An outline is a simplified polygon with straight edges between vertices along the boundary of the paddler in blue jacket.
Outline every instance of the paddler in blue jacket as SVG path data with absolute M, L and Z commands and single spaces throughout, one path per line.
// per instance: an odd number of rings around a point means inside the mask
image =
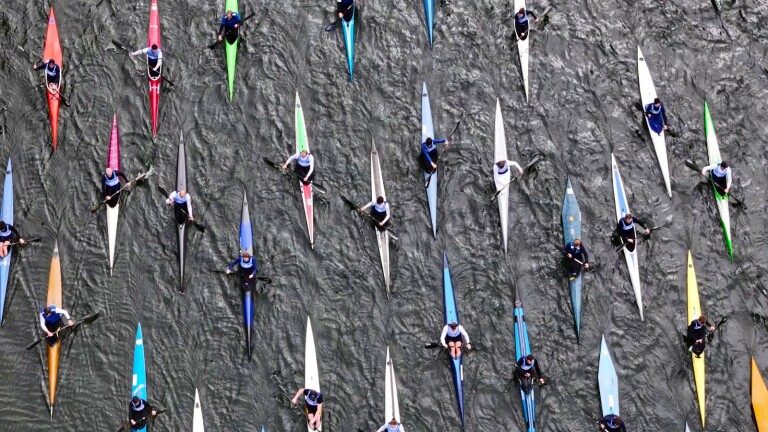
M 538 17 L 532 12 L 528 11 L 524 8 L 520 8 L 515 17 L 515 29 L 517 36 L 521 41 L 527 39 L 529 31 L 529 17 L 533 17 L 536 24 L 538 21 Z
M 372 201 L 359 208 L 359 212 L 363 212 L 367 209 L 372 207 L 371 211 L 371 215 L 377 222 L 377 229 L 384 231 L 390 220 L 390 212 L 389 203 L 385 200 L 383 196 L 379 196 L 375 201 Z
M 315 174 L 314 158 L 312 154 L 310 154 L 308 150 L 302 150 L 302 151 L 293 155 L 286 160 L 282 167 L 284 171 L 292 161 L 296 160 L 296 164 L 294 167 L 294 172 L 300 177 L 302 184 L 309 185 L 314 180 Z
M 446 149 L 449 143 L 446 139 L 434 140 L 429 136 L 421 145 L 420 161 L 425 172 L 430 173 L 434 172 L 437 168 L 437 164 L 439 156 L 436 145 L 445 143 Z
M 654 102 L 645 106 L 645 114 L 648 120 L 649 127 L 656 133 L 660 135 L 660 134 L 668 129 L 667 125 L 668 121 L 665 109 L 663 104 L 659 98 L 655 98 Z
M 626 427 L 622 419 L 618 415 L 610 414 L 605 416 L 597 422 L 599 426 L 600 431 L 615 432 L 627 432 Z
M 18 239 L 18 244 L 23 244 L 26 242 L 21 236 L 17 229 L 12 225 L 7 224 L 5 221 L 0 220 L 0 258 L 5 258 L 8 254 L 9 248 L 14 239 Z
M 321 392 L 311 389 L 300 388 L 292 400 L 292 405 L 296 405 L 298 400 L 299 396 L 304 395 L 307 415 L 308 425 L 312 430 L 318 430 L 321 424 L 322 418 L 322 413 L 323 395 Z
M 129 420 L 131 425 L 131 429 L 135 431 L 141 430 L 142 428 L 146 427 L 148 420 L 152 417 L 157 416 L 157 412 L 147 401 L 134 395 L 129 403 Z
M 710 323 L 705 315 L 702 315 L 698 318 L 693 320 L 689 325 L 687 329 L 687 336 L 690 353 L 691 352 L 699 358 L 706 348 L 706 338 L 709 333 L 715 331 L 716 327 Z
M 239 28 L 241 20 L 239 13 L 228 10 L 221 20 L 221 23 L 218 34 L 218 41 L 222 41 L 225 36 L 228 43 L 233 44 L 237 39 L 239 35 Z
M 187 220 L 194 221 L 191 202 L 192 196 L 184 190 L 172 192 L 166 200 L 166 205 L 174 205 L 174 213 L 176 222 L 180 225 L 184 224 Z
M 348 22 L 352 19 L 353 13 L 354 11 L 352 5 L 354 4 L 354 0 L 337 0 L 337 14 L 340 19 L 342 18 Z
M 118 204 L 119 200 L 119 195 L 117 195 L 118 191 L 122 188 L 120 178 L 122 178 L 126 183 L 124 188 L 128 188 L 131 186 L 131 182 L 127 178 L 121 171 L 107 167 L 102 178 L 102 192 L 107 203 L 111 208 Z
M 648 236 L 651 232 L 651 231 L 644 222 L 634 217 L 628 212 L 623 219 L 620 218 L 616 227 L 616 231 L 619 235 L 627 250 L 632 253 L 635 249 L 636 231 L 635 224 L 639 225 L 644 229 L 643 234 Z
M 40 310 L 39 318 L 41 327 L 47 335 L 47 341 L 50 346 L 52 346 L 60 339 L 56 333 L 60 328 L 64 327 L 64 321 L 63 316 L 67 320 L 66 325 L 70 326 L 74 324 L 69 313 L 65 309 L 58 308 L 54 305 L 50 305 Z
M 530 392 L 534 377 L 533 378 L 534 372 L 538 379 L 539 385 L 544 385 L 545 381 L 538 362 L 532 354 L 528 354 L 528 355 L 519 359 L 516 364 L 516 375 L 526 394 L 530 393 Z
M 732 170 L 724 160 L 719 164 L 714 164 L 703 168 L 701 173 L 703 176 L 707 176 L 707 171 L 711 171 L 711 176 L 708 177 L 718 186 L 718 192 L 721 194 L 725 194 L 729 193 L 732 182 Z
M 155 43 L 151 47 L 140 49 L 136 51 L 129 54 L 130 56 L 134 56 L 142 54 L 146 54 L 147 57 L 148 73 L 151 78 L 156 78 L 160 76 L 162 69 L 162 64 L 163 56 L 162 52 L 159 47 Z
M 379 428 L 376 432 L 405 432 L 405 428 L 398 422 L 396 418 L 392 418 L 389 423 L 385 424 Z
M 580 238 L 575 238 L 574 240 L 565 244 L 561 250 L 563 254 L 568 260 L 567 262 L 570 280 L 574 280 L 580 273 L 582 268 L 589 269 L 589 260 L 588 253 L 585 247 L 583 246 Z
M 258 271 L 258 266 L 255 259 L 247 251 L 243 251 L 226 269 L 225 274 L 231 274 L 235 266 L 239 264 L 240 270 L 240 274 L 245 288 L 249 289 L 253 287 L 253 280 Z
M 39 64 L 34 64 L 32 68 L 36 71 L 41 69 L 45 69 L 47 86 L 49 91 L 54 94 L 58 92 L 61 78 L 61 69 L 59 65 L 57 65 L 54 59 L 48 59 Z

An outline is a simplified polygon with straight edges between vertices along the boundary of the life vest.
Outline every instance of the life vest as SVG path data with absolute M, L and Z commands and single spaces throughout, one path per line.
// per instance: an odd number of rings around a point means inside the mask
M 50 324 L 54 324 L 58 323 L 61 319 L 61 317 L 56 311 L 56 307 L 52 305 L 50 306 L 49 306 L 51 310 L 51 314 L 48 316 L 45 315 L 45 308 L 41 308 L 40 312 L 44 319 L 46 323 Z
M 373 207 L 375 212 L 382 213 L 386 213 L 388 204 L 386 200 L 381 204 L 377 203 L 375 203 Z
M 520 368 L 524 371 L 528 371 L 534 368 L 535 364 L 535 359 L 529 366 L 527 363 L 526 359 L 524 358 L 522 363 L 520 366 Z
M 46 66 L 45 70 L 47 75 L 51 77 L 54 77 L 59 75 L 59 69 L 58 65 L 54 64 L 54 68 L 52 69 Z
M 575 246 L 573 242 L 571 242 L 570 245 L 570 251 L 572 255 L 577 255 L 581 253 L 581 246 Z
M 652 115 L 656 115 L 660 114 L 663 106 L 661 103 L 658 108 L 652 103 L 650 103 L 648 108 L 648 112 L 652 114 Z
M 427 144 L 426 141 L 423 144 L 424 148 L 429 152 L 430 152 L 436 148 L 435 145 L 434 141 L 432 141 L 431 145 Z
M 309 394 L 308 393 L 305 397 L 305 401 L 308 406 L 311 406 L 316 407 L 318 404 L 317 400 L 320 398 L 321 394 L 322 393 L 318 392 L 317 391 L 315 399 L 310 398 Z
M 133 403 L 130 404 L 133 411 L 139 412 L 143 410 L 144 408 L 144 401 L 141 399 L 138 400 L 140 401 L 138 406 L 134 406 Z
M 461 333 L 459 326 L 457 325 L 456 329 L 454 330 L 451 329 L 450 326 L 448 328 L 447 335 L 451 337 L 456 337 L 462 334 Z
M 150 59 L 154 60 L 158 60 L 161 52 L 162 51 L 158 48 L 156 51 L 152 52 L 154 51 L 150 48 L 147 52 L 147 57 Z
M 399 424 L 393 427 L 391 426 L 393 425 L 389 424 L 387 426 L 387 432 L 399 432 L 401 431 L 400 426 Z
M 721 168 L 719 164 L 712 170 L 712 174 L 716 177 L 726 177 L 730 168 L 729 167 L 724 169 Z
M 120 183 L 118 175 L 113 172 L 113 177 L 111 178 L 106 175 L 107 174 L 104 175 L 106 184 L 107 186 L 112 187 L 119 186 Z
M 186 194 L 184 198 L 182 198 L 180 197 L 178 191 L 177 191 L 176 195 L 173 200 L 174 200 L 175 203 L 179 205 L 182 205 L 187 203 L 187 198 Z
M 0 231 L 0 237 L 5 238 L 11 237 L 12 233 L 10 229 L 10 225 L 6 224 L 6 229 L 2 231 Z
M 615 424 L 615 422 L 616 416 L 612 416 L 608 422 L 607 426 L 611 428 L 619 428 L 620 426 L 620 424 Z
M 517 24 L 518 24 L 522 25 L 527 24 L 528 18 L 528 14 L 526 10 L 522 18 L 520 16 L 516 14 L 516 18 Z
M 221 23 L 221 24 L 225 26 L 226 27 L 234 28 L 234 25 L 240 23 L 240 16 L 238 13 L 234 12 L 232 14 L 232 18 L 228 20 L 225 14 L 222 18 Z
M 622 230 L 626 232 L 626 231 L 630 231 L 634 230 L 634 219 L 627 225 L 624 218 L 621 218 L 620 221 L 621 227 L 622 225 Z
M 298 155 L 297 162 L 298 164 L 304 167 L 309 167 L 311 164 L 310 154 L 308 152 L 306 157 L 301 156 L 301 154 Z
M 699 321 L 698 320 L 694 320 L 692 324 L 693 324 L 693 328 L 694 330 L 698 330 L 705 326 L 704 325 L 699 323 Z
M 502 168 L 498 167 L 498 165 L 496 165 L 497 170 L 497 174 L 502 175 L 508 172 L 509 170 L 509 164 L 504 164 L 506 165 Z
M 243 257 L 241 257 L 240 260 L 239 264 L 241 268 L 245 268 L 248 269 L 253 267 L 254 262 L 254 258 L 252 257 L 249 258 L 249 261 L 245 262 Z

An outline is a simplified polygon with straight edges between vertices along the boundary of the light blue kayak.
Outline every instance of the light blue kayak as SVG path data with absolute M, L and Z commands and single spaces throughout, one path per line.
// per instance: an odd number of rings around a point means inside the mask
M 148 400 L 148 395 L 146 383 L 145 357 L 141 325 L 139 322 L 137 329 L 135 343 L 131 395 L 139 397 L 141 399 Z M 144 432 L 148 429 L 145 427 L 136 431 L 140 432 Z
M 8 161 L 3 190 L 2 203 L 0 207 L 0 219 L 10 225 L 14 224 L 13 215 L 14 202 L 13 189 L 12 166 L 10 158 Z M 13 248 L 8 248 L 8 253 L 6 257 L 0 259 L 0 324 L 2 324 L 4 319 L 4 309 Z
M 618 379 L 604 336 L 602 338 L 599 364 L 598 379 L 603 417 L 610 414 L 620 415 L 619 410 L 619 398 Z
M 427 27 L 430 49 L 433 45 L 433 37 L 434 15 L 434 0 L 424 0 L 425 15 L 425 19 Z
M 249 214 L 249 209 L 246 195 L 244 190 L 239 233 L 239 239 L 240 251 L 247 251 L 255 264 L 255 258 L 253 252 L 253 244 L 252 227 Z M 252 332 L 254 317 L 254 294 L 253 289 L 247 289 L 244 285 L 243 293 L 244 329 L 245 329 L 248 358 L 250 361 L 252 354 Z
M 423 84 L 422 97 L 421 140 L 419 144 L 419 152 L 421 152 L 421 144 L 425 142 L 427 138 L 435 139 L 433 125 L 431 109 L 427 89 L 425 81 Z M 436 169 L 430 179 L 430 173 L 423 173 L 425 185 L 428 180 L 430 182 L 426 188 L 429 209 L 433 233 L 433 235 L 436 239 L 437 221 L 437 199 L 438 173 Z
M 568 244 L 576 238 L 581 238 L 581 215 L 578 203 L 573 188 L 570 177 L 567 180 L 566 190 L 563 203 L 562 216 L 562 225 L 564 236 L 564 244 Z M 580 333 L 581 307 L 582 297 L 583 269 L 576 278 L 569 281 L 576 335 L 578 340 Z
M 444 251 L 443 267 L 444 297 L 444 303 L 445 323 L 448 324 L 455 321 L 456 323 L 460 324 L 456 302 L 447 259 L 447 255 Z M 460 356 L 459 359 L 455 359 L 449 355 L 454 382 L 455 392 L 457 398 L 462 427 L 464 426 L 463 390 L 462 391 L 463 377 L 463 367 L 462 362 L 463 356 Z
M 522 302 L 519 293 L 516 288 L 515 293 L 515 306 L 514 310 L 515 326 L 514 330 L 515 338 L 516 360 L 531 354 L 527 329 Z M 534 386 L 532 382 L 530 392 L 526 394 L 522 385 L 520 385 L 520 392 L 523 410 L 527 426 L 527 432 L 535 432 L 535 403 Z
M 350 20 L 341 19 L 345 45 L 346 49 L 346 55 L 348 64 L 349 78 L 351 82 L 353 80 L 354 62 L 354 53 L 355 21 L 356 7 L 353 3 L 352 10 L 352 16 Z

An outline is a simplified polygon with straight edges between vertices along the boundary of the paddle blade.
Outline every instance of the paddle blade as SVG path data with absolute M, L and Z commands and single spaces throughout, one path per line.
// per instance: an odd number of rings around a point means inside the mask
M 354 202 L 343 196 L 341 196 L 341 198 L 347 205 L 351 210 L 358 210 L 358 208 Z
M 266 284 L 270 284 L 272 283 L 272 279 L 268 277 L 261 276 L 257 276 L 257 278 L 258 280 L 263 282 Z
M 100 209 L 104 202 L 102 201 L 92 207 L 90 211 L 92 212 L 90 213 L 94 213 L 96 212 Z
M 330 32 L 336 29 L 337 23 L 335 22 L 330 24 L 325 28 L 326 33 L 327 32 Z
M 167 191 L 167 190 L 162 187 L 163 186 L 158 185 L 157 188 L 167 199 L 170 195 Z
M 432 343 L 425 343 L 424 348 L 427 349 L 433 349 L 437 348 L 441 346 L 439 343 L 434 343 L 434 342 Z
M 127 51 L 129 51 L 129 50 L 125 45 L 120 42 L 113 39 L 112 42 L 117 48 Z
M 282 166 L 279 164 L 273 161 L 272 161 L 265 157 L 262 158 L 265 163 L 276 169 L 282 169 Z
M 690 160 L 686 160 L 685 163 L 686 166 L 695 171 L 699 173 L 701 173 L 701 170 L 703 170 L 692 161 Z
M 218 39 L 217 41 L 209 45 L 208 44 L 208 49 L 213 49 L 217 47 L 220 41 Z

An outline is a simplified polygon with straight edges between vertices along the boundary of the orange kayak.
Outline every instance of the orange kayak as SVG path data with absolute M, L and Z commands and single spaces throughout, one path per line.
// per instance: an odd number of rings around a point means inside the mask
M 62 288 L 61 269 L 58 245 L 56 241 L 54 248 L 49 275 L 49 281 L 46 306 L 54 305 L 58 308 L 62 308 Z M 53 346 L 48 345 L 48 364 L 49 386 L 49 403 L 52 417 L 56 397 L 57 383 L 59 364 L 59 355 L 61 343 L 59 341 Z
M 752 367 L 751 380 L 751 392 L 753 409 L 758 431 L 761 432 L 768 432 L 768 390 L 758 367 L 753 356 L 751 363 Z
M 53 59 L 61 69 L 59 87 L 60 91 L 63 79 L 63 73 L 62 52 L 53 8 L 51 5 L 50 9 L 46 37 L 44 47 L 43 60 Z M 54 150 L 56 150 L 57 144 L 58 132 L 59 110 L 61 102 L 59 92 L 53 93 L 46 89 L 51 127 L 52 141 Z

